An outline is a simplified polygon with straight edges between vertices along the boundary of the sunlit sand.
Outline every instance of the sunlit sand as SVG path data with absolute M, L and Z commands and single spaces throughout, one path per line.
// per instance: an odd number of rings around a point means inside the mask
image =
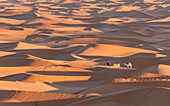
M 170 106 L 170 101 L 170 27 L 170 0 L 0 0 L 0 106 Z

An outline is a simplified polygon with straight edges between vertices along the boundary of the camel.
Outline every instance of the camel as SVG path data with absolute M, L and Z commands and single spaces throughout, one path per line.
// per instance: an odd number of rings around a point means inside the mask
M 132 70 L 132 63 L 130 62 L 126 63 L 123 64 L 128 68 L 131 68 Z

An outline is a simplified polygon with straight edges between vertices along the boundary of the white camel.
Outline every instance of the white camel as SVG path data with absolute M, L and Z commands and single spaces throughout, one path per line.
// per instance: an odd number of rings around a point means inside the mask
M 132 70 L 132 63 L 130 62 L 126 63 L 123 64 L 128 68 L 131 68 Z

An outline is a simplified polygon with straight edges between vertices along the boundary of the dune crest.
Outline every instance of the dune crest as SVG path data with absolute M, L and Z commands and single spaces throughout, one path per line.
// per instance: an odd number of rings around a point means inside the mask
M 170 44 L 170 0 L 0 0 L 0 106 L 87 106 L 169 106 L 170 104 Z

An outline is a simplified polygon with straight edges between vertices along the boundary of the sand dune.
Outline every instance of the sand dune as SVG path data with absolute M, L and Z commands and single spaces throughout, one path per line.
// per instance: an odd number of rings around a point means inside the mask
M 154 65 L 156 66 L 149 67 L 143 70 L 143 72 L 147 72 L 156 73 L 164 75 L 169 75 L 169 71 L 168 71 L 170 66 L 168 65 L 161 64 L 157 65 Z
M 45 84 L 40 82 L 30 83 L 15 81 L 17 82 L 7 81 L 2 81 L 0 82 L 2 86 L 0 88 L 2 90 L 13 90 L 28 91 L 43 91 L 41 92 L 45 91 L 58 90 L 58 89 Z
M 138 53 L 142 53 L 140 52 L 145 53 L 158 53 L 155 51 L 151 51 L 143 50 L 135 48 L 124 47 L 112 45 L 101 44 L 97 44 L 99 45 L 96 45 L 93 47 L 87 49 L 87 50 L 80 54 L 83 55 L 88 55 L 95 56 L 93 55 L 100 56 L 111 56 L 120 57 L 118 56 L 122 57 L 126 57 L 130 55 L 132 55 Z M 127 52 L 123 51 L 126 50 L 127 50 Z M 106 50 L 107 52 L 107 53 L 105 52 Z
M 170 30 L 170 4 L 169 0 L 0 0 L 0 106 L 80 106 L 78 105 L 87 106 L 114 106 L 167 106 L 170 104 L 169 100 L 170 76 L 170 43 L 169 38 Z M 132 68 L 128 68 L 124 63 L 132 62 Z M 110 62 L 110 67 L 105 63 Z
M 90 99 L 85 100 L 75 103 L 73 103 L 70 105 L 67 106 L 72 106 L 85 105 L 83 106 L 90 105 L 97 105 L 95 106 L 102 105 L 110 105 L 108 106 L 114 105 L 121 106 L 132 105 L 136 105 L 140 103 L 141 106 L 148 105 L 167 105 L 169 103 L 168 100 L 169 95 L 168 91 L 169 91 L 168 89 L 160 88 L 147 88 L 147 89 L 131 90 L 123 91 L 111 94 L 100 96 L 102 97 L 97 97 Z M 164 101 L 162 101 L 159 99 L 160 97 L 164 98 Z M 134 97 L 136 98 L 133 98 Z M 146 98 L 143 98 L 144 97 Z M 144 102 L 141 102 L 142 101 Z
M 20 42 L 20 44 L 19 42 L 17 46 L 14 50 L 27 49 L 50 49 L 48 47 L 35 45 L 31 44 L 24 43 Z M 36 47 L 37 46 L 39 47 Z
M 42 82 L 40 81 L 47 82 L 56 82 L 60 81 L 58 82 L 67 81 L 86 81 L 92 76 L 59 76 L 47 75 L 49 76 L 43 75 L 33 75 L 24 80 L 25 81 L 30 81 L 33 82 L 38 81 Z
M 52 93 L 35 92 L 30 92 L 20 91 L 22 92 L 17 92 L 11 97 L 8 99 L 17 100 L 21 102 L 37 101 L 43 101 L 50 100 L 65 99 L 81 98 L 87 98 L 87 96 L 85 95 L 71 94 L 66 94 Z M 24 96 L 27 95 L 27 97 Z M 50 97 L 52 98 L 49 98 Z

